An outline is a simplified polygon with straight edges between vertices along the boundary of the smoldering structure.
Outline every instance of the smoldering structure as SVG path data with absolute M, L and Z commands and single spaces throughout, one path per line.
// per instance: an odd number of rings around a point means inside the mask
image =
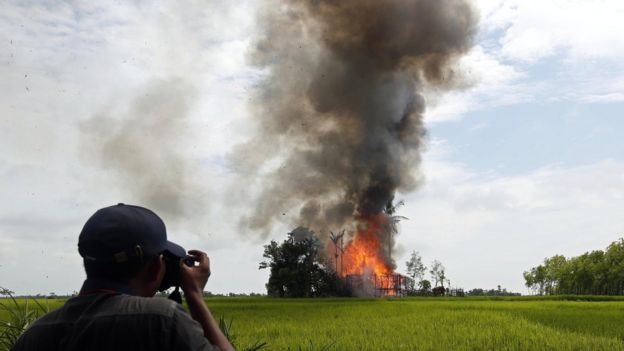
M 255 139 L 237 150 L 236 158 L 257 169 L 277 159 L 280 166 L 262 178 L 262 189 L 253 212 L 243 222 L 253 230 L 267 230 L 283 213 L 297 209 L 297 224 L 312 228 L 318 233 L 328 233 L 330 229 L 349 228 L 350 236 L 345 248 L 343 275 L 368 270 L 378 273 L 391 272 L 394 266 L 389 254 L 393 250 L 389 223 L 393 220 L 384 210 L 391 205 L 396 192 L 414 190 L 419 184 L 418 167 L 426 133 L 423 122 L 425 108 L 424 89 L 444 91 L 462 85 L 461 78 L 456 72 L 456 61 L 470 49 L 477 25 L 477 16 L 469 0 L 309 0 L 269 1 L 263 3 L 258 21 L 262 32 L 252 54 L 252 62 L 263 69 L 266 75 L 252 101 L 251 111 L 258 124 L 258 133 Z

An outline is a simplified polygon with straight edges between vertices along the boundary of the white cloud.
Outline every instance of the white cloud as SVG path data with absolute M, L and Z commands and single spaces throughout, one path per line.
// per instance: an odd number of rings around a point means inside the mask
M 611 71 L 607 73 L 605 71 L 605 78 L 600 77 L 591 79 L 587 82 L 585 87 L 583 87 L 581 99 L 587 103 L 615 103 L 624 101 L 624 67 L 619 71 Z
M 525 86 L 518 84 L 518 80 L 524 77 L 524 73 L 511 65 L 505 64 L 500 61 L 491 53 L 487 52 L 483 46 L 477 45 L 464 57 L 459 62 L 459 66 L 467 81 L 473 86 L 465 91 L 456 91 L 439 96 L 435 91 L 426 93 L 429 110 L 426 115 L 427 122 L 434 123 L 457 120 L 462 118 L 464 112 L 512 104 L 532 99 L 532 91 Z
M 503 29 L 505 33 L 499 40 L 502 46 L 501 53 L 507 58 L 531 62 L 562 52 L 568 59 L 577 61 L 589 59 L 620 59 L 624 54 L 624 43 L 619 36 L 624 30 L 624 22 L 620 21 L 624 13 L 624 2 L 617 0 L 549 0 L 543 1 L 529 0 L 480 1 L 483 16 L 487 26 L 492 29 Z
M 491 288 L 500 285 L 524 293 L 522 272 L 540 263 L 543 258 L 557 254 L 577 255 L 589 250 L 601 249 L 624 234 L 624 225 L 620 214 L 624 202 L 624 165 L 621 161 L 605 160 L 585 165 L 565 168 L 557 165 L 546 166 L 523 174 L 503 176 L 490 172 L 483 173 L 472 170 L 466 166 L 449 161 L 453 151 L 451 151 L 435 155 L 427 155 L 423 165 L 427 180 L 420 192 L 406 196 L 407 205 L 402 214 L 410 219 L 402 223 L 399 241 L 405 252 L 399 261 L 399 269 L 404 269 L 404 262 L 412 249 L 419 250 L 428 263 L 436 257 L 446 264 L 448 274 L 457 286 Z
M 477 44 L 469 54 L 460 61 L 460 68 L 473 84 L 472 88 L 438 97 L 433 94 L 428 94 L 429 108 L 427 119 L 429 123 L 459 120 L 468 112 L 521 103 L 564 101 L 579 101 L 585 103 L 609 103 L 622 101 L 622 82 L 624 78 L 624 42 L 619 38 L 624 31 L 624 2 L 617 0 L 594 1 L 590 0 L 478 0 L 477 6 L 481 14 L 481 29 Z
M 624 100 L 624 93 L 608 93 L 604 94 L 590 94 L 584 97 L 584 101 L 591 103 L 600 103 L 619 102 L 623 102 Z

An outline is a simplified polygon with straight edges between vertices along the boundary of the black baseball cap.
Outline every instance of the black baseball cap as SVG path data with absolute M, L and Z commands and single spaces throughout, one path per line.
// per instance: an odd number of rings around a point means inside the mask
M 186 257 L 185 249 L 167 239 L 166 227 L 161 218 L 155 212 L 143 207 L 119 203 L 119 204 L 98 210 L 87 220 L 79 236 L 78 247 L 80 255 L 86 260 L 96 263 L 106 264 L 111 263 L 141 262 L 146 259 L 167 251 L 178 257 Z

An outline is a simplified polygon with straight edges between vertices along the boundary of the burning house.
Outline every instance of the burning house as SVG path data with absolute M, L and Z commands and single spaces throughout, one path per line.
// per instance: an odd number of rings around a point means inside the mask
M 394 218 L 385 213 L 381 213 L 366 221 L 361 221 L 357 227 L 359 229 L 345 247 L 342 238 L 344 232 L 337 236 L 333 236 L 332 241 L 334 248 L 334 264 L 338 273 L 344 280 L 345 288 L 349 294 L 357 296 L 403 296 L 407 294 L 412 279 L 394 272 L 394 268 L 391 258 L 391 254 L 393 247 L 393 234 L 396 230 Z
M 391 273 L 380 275 L 372 274 L 353 274 L 345 276 L 345 286 L 347 293 L 353 296 L 373 296 L 378 297 L 397 296 L 406 296 L 409 291 L 410 282 L 411 278 L 397 273 Z
M 401 295 L 409 281 L 396 273 L 393 255 L 396 220 L 390 211 L 396 193 L 414 191 L 422 178 L 418 172 L 426 132 L 424 126 L 425 92 L 441 92 L 465 86 L 457 62 L 470 48 L 477 28 L 477 16 L 469 0 L 318 0 L 298 0 L 288 1 L 266 0 L 260 8 L 259 33 L 251 57 L 252 63 L 262 69 L 263 78 L 249 104 L 256 124 L 256 136 L 237 150 L 235 159 L 247 170 L 272 168 L 259 178 L 245 179 L 245 189 L 252 182 L 259 182 L 255 205 L 241 223 L 251 230 L 267 232 L 276 218 L 310 228 L 319 233 L 329 233 L 329 228 L 345 228 L 338 255 L 334 236 L 321 237 L 326 243 L 328 257 L 333 257 L 336 270 L 353 290 L 358 290 L 364 295 Z

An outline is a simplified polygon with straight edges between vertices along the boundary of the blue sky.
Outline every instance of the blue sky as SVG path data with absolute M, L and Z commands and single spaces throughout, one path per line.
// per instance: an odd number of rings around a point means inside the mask
M 215 292 L 263 292 L 268 272 L 256 270 L 264 245 L 271 237 L 280 241 L 295 224 L 287 215 L 266 238 L 240 229 L 233 220 L 249 210 L 250 200 L 259 189 L 232 190 L 235 172 L 227 167 L 230 150 L 253 135 L 253 118 L 248 109 L 249 95 L 262 73 L 247 64 L 247 53 L 255 35 L 254 18 L 257 8 L 265 2 L 248 0 L 234 3 L 225 1 L 191 2 L 184 7 L 173 1 L 123 2 L 103 7 L 88 1 L 60 2 L 3 2 L 0 7 L 0 169 L 0 279 L 0 284 L 19 293 L 65 293 L 78 289 L 84 276 L 76 249 L 76 238 L 87 217 L 100 207 L 118 202 L 139 203 L 157 209 L 168 224 L 172 238 L 187 247 L 203 248 L 211 254 L 214 272 L 207 289 Z M 601 249 L 624 234 L 624 113 L 624 21 L 624 3 L 620 0 L 479 0 L 474 3 L 481 15 L 480 32 L 473 49 L 461 60 L 459 69 L 471 85 L 445 95 L 426 91 L 428 143 L 419 172 L 424 181 L 417 191 L 398 195 L 406 201 L 401 214 L 410 219 L 402 223 L 397 252 L 399 272 L 411 249 L 420 252 L 426 264 L 436 259 L 442 261 L 454 286 L 492 288 L 498 285 L 525 293 L 521 273 L 554 254 L 577 255 L 589 250 Z M 168 184 L 179 184 L 181 206 L 175 210 L 161 207 L 142 195 L 153 185 L 137 171 L 101 162 L 93 152 L 129 125 L 145 123 L 132 109 L 143 97 L 171 96 L 156 102 L 166 111 L 187 100 L 188 108 L 171 120 L 165 118 L 166 127 L 161 134 L 132 133 L 121 141 L 140 140 L 133 151 L 149 155 L 167 139 L 167 156 L 187 172 L 179 174 L 157 156 L 146 157 L 144 166 Z M 178 82 L 189 90 L 172 88 L 163 82 Z M 128 177 L 139 179 L 129 184 Z
M 524 103 L 511 106 L 497 107 L 488 110 L 468 113 L 461 121 L 437 124 L 429 128 L 430 137 L 448 140 L 455 146 L 455 151 L 451 160 L 468 164 L 474 169 L 480 171 L 492 170 L 501 175 L 515 174 L 529 171 L 543 166 L 555 164 L 568 167 L 591 163 L 597 160 L 609 159 L 622 160 L 624 156 L 624 139 L 621 134 L 624 129 L 623 103 L 612 103 L 584 104 L 566 101 L 545 103 L 537 101 L 532 103 Z

